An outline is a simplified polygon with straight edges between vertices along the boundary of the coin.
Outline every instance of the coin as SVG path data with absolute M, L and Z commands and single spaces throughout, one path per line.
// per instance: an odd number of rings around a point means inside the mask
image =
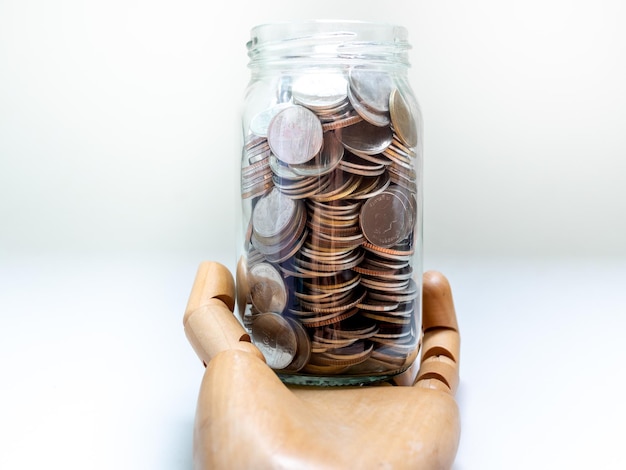
M 311 365 L 326 366 L 350 366 L 358 364 L 369 358 L 373 350 L 373 344 L 371 344 L 366 348 L 363 342 L 358 342 L 346 347 L 344 352 L 342 348 L 333 349 L 333 353 L 327 351 L 323 353 L 316 354 L 312 354 L 310 361 Z
M 391 247 L 399 243 L 405 235 L 406 231 L 405 220 L 406 222 L 406 208 L 401 198 L 393 193 L 387 191 L 367 200 L 363 205 L 361 212 L 360 223 L 363 234 L 368 241 L 374 245 L 385 248 Z
M 321 123 L 316 115 L 305 107 L 299 105 L 295 105 L 286 108 L 276 114 L 271 121 L 268 128 L 268 141 L 274 155 L 286 164 L 301 164 L 310 160 L 320 151 L 323 140 L 323 132 Z
M 369 319 L 360 315 L 354 315 L 348 319 L 333 325 L 329 325 L 325 328 L 331 337 L 351 339 L 366 339 L 373 336 L 378 333 L 379 329 L 376 323 Z
M 344 148 L 340 141 L 336 137 L 335 132 L 330 131 L 324 133 L 323 144 L 321 151 L 312 159 L 305 163 L 290 165 L 292 172 L 297 175 L 306 176 L 319 176 L 330 172 L 338 166 L 344 154 Z
M 349 73 L 349 79 L 350 89 L 359 100 L 376 112 L 383 113 L 389 111 L 389 97 L 393 86 L 393 82 L 390 75 L 384 71 L 380 71 L 365 67 L 358 66 L 351 69 Z
M 406 100 L 398 88 L 394 88 L 390 93 L 389 104 L 390 115 L 394 130 L 400 139 L 409 147 L 414 147 L 418 144 L 417 129 L 417 123 Z
M 255 135 L 261 137 L 267 137 L 270 123 L 277 114 L 283 110 L 294 105 L 287 103 L 282 103 L 270 107 L 257 114 L 252 120 L 250 124 L 250 131 Z
M 253 233 L 260 239 L 267 242 L 276 242 L 280 240 L 280 236 L 291 226 L 299 210 L 302 210 L 301 203 L 285 196 L 274 187 L 269 193 L 261 198 L 254 208 L 252 215 Z
M 303 235 L 306 229 L 306 216 L 305 211 L 301 210 L 294 218 L 293 223 L 285 232 L 283 237 L 275 243 L 267 243 L 261 240 L 252 232 L 251 241 L 252 245 L 270 261 L 275 262 L 281 262 L 283 254 L 292 250 L 295 245 L 301 246 L 304 242 Z
M 358 115 L 371 124 L 380 127 L 390 125 L 390 119 L 386 112 L 379 112 L 369 107 L 355 96 L 352 90 L 348 89 L 348 97 L 350 102 Z
M 399 303 L 394 303 L 378 301 L 364 299 L 364 301 L 360 304 L 356 306 L 362 310 L 378 312 L 384 312 L 393 310 L 398 307 Z
M 381 175 L 385 173 L 385 165 L 372 162 L 361 158 L 351 153 L 347 153 L 340 163 L 339 166 L 342 171 L 364 176 L 372 177 Z
M 320 327 L 343 321 L 358 313 L 358 309 L 354 308 L 351 308 L 347 310 L 321 314 L 304 318 L 300 318 L 300 320 L 305 326 L 310 327 Z
M 350 270 L 346 270 L 344 271 L 338 271 L 333 277 L 315 279 L 310 281 L 305 281 L 303 285 L 313 292 L 322 292 L 335 293 L 353 289 L 358 286 L 361 276 L 357 273 Z
M 356 341 L 355 343 L 341 348 L 337 348 L 327 351 L 324 355 L 325 358 L 333 359 L 343 361 L 352 361 L 356 359 L 360 359 L 370 354 L 373 348 L 373 344 L 366 347 L 363 341 Z
M 337 178 L 329 178 L 331 184 L 322 193 L 321 191 L 311 196 L 311 199 L 320 202 L 328 202 L 347 198 L 353 192 L 358 188 L 361 182 L 361 178 L 345 172 L 340 173 L 334 172 L 331 176 L 337 176 Z
M 364 119 L 360 115 L 356 114 L 349 114 L 349 115 L 336 119 L 326 123 L 323 123 L 322 126 L 324 132 L 340 128 L 349 126 L 358 122 L 362 121 Z
M 377 291 L 392 292 L 402 291 L 408 286 L 409 280 L 407 279 L 402 279 L 398 280 L 394 279 L 390 280 L 378 280 L 365 276 L 361 279 L 361 285 L 366 287 L 373 291 Z
M 308 334 L 304 327 L 297 321 L 291 318 L 286 318 L 295 333 L 297 345 L 295 357 L 289 365 L 283 370 L 286 372 L 297 372 L 303 368 L 309 361 L 311 354 L 311 342 Z
M 406 325 L 410 324 L 410 318 L 400 317 L 393 317 L 385 315 L 380 312 L 363 311 L 361 314 L 366 317 L 375 320 L 379 322 L 386 322 L 399 325 Z
M 315 176 L 304 177 L 306 176 L 297 176 L 294 178 L 290 178 L 285 176 L 279 177 L 275 175 L 274 180 L 275 186 L 280 190 L 283 195 L 293 199 L 306 199 L 313 195 L 325 190 L 329 186 L 331 182 L 328 174 L 317 177 Z
M 300 181 L 306 178 L 306 176 L 297 174 L 293 169 L 291 165 L 288 165 L 280 160 L 274 155 L 270 154 L 268 158 L 269 166 L 273 174 L 282 179 L 287 179 L 295 181 Z
M 295 101 L 311 109 L 330 108 L 338 107 L 347 97 L 347 80 L 343 74 L 334 72 L 319 72 L 301 75 L 293 80 L 292 89 L 292 96 Z
M 408 302 L 416 299 L 419 295 L 419 290 L 415 282 L 410 278 L 408 285 L 403 289 L 396 291 L 385 291 L 371 290 L 368 292 L 369 298 L 376 300 L 394 302 Z
M 269 312 L 280 313 L 286 308 L 288 297 L 286 286 L 280 273 L 275 267 L 268 263 L 259 263 L 248 268 L 248 283 L 251 303 L 261 312 Z
M 243 318 L 248 301 L 250 292 L 247 277 L 247 268 L 245 259 L 242 255 L 238 260 L 236 272 L 236 301 L 240 318 Z
M 347 149 L 356 153 L 364 153 L 370 155 L 380 154 L 390 145 L 393 139 L 393 133 L 389 127 L 380 127 L 373 125 L 366 121 L 360 121 L 353 125 L 335 130 L 338 138 Z
M 292 362 L 296 354 L 297 348 L 297 336 L 289 322 L 283 317 L 275 313 L 261 313 L 250 317 L 250 334 L 252 342 L 257 346 L 262 353 L 269 367 L 276 369 L 284 369 Z

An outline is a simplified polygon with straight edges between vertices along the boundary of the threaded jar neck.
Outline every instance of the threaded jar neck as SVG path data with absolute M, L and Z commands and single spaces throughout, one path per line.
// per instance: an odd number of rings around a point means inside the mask
M 377 67 L 405 69 L 409 67 L 408 51 L 411 47 L 408 41 L 407 30 L 402 26 L 355 21 L 314 20 L 310 21 L 265 24 L 254 27 L 251 31 L 251 40 L 247 43 L 248 55 L 250 60 L 248 65 L 253 73 L 268 69 L 277 68 L 283 69 L 292 67 L 358 65 Z

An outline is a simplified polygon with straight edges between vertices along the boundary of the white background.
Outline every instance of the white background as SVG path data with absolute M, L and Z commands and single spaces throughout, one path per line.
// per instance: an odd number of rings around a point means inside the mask
M 191 427 L 201 369 L 182 335 L 182 313 L 198 261 L 212 258 L 233 267 L 238 199 L 238 141 L 240 104 L 248 77 L 245 43 L 254 24 L 300 18 L 344 18 L 399 23 L 407 28 L 412 45 L 410 77 L 425 119 L 425 268 L 443 270 L 453 285 L 463 340 L 462 378 L 458 396 L 464 422 L 456 469 L 575 467 L 617 468 L 625 462 L 614 434 L 626 417 L 619 389 L 624 383 L 622 371 L 626 268 L 626 5 L 620 1 L 371 1 L 261 2 L 0 0 L 0 367 L 4 378 L 0 391 L 0 468 L 25 468 L 186 468 L 190 466 Z

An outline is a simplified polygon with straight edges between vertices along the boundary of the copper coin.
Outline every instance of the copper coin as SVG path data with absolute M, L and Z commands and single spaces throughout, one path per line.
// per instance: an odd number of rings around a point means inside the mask
M 408 286 L 409 280 L 377 280 L 374 278 L 363 276 L 360 284 L 366 287 L 372 291 L 381 291 L 387 293 L 399 292 L 405 290 Z
M 362 303 L 357 305 L 358 309 L 376 312 L 385 312 L 397 309 L 400 303 L 393 303 L 389 302 L 377 301 L 369 299 L 364 299 Z
M 301 318 L 302 324 L 308 327 L 319 327 L 343 321 L 358 313 L 358 309 L 353 308 L 347 310 L 323 314 L 320 314 L 314 317 Z
M 365 317 L 381 322 L 386 322 L 399 325 L 406 325 L 410 324 L 411 320 L 410 318 L 402 317 L 394 317 L 386 316 L 380 312 L 376 312 L 364 311 L 360 313 Z

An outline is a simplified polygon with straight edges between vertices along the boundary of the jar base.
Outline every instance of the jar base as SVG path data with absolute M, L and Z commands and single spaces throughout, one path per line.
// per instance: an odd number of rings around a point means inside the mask
M 334 375 L 322 376 L 324 375 L 308 375 L 286 374 L 276 373 L 281 381 L 287 385 L 309 386 L 320 387 L 360 386 L 371 385 L 384 382 L 403 372 L 407 369 L 402 369 L 389 374 L 372 376 L 372 375 L 355 376 L 353 375 L 348 376 Z

